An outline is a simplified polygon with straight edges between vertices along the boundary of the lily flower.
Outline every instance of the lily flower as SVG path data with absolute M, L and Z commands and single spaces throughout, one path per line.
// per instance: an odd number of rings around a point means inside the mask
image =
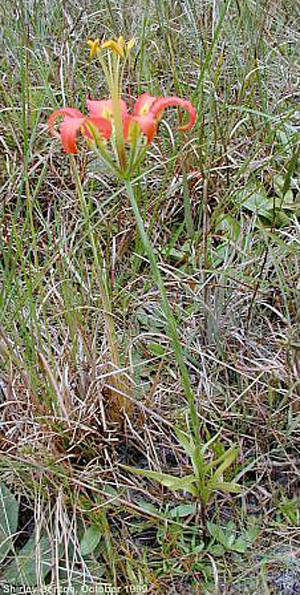
M 125 129 L 125 137 L 128 141 L 135 121 L 146 136 L 148 143 L 152 142 L 156 131 L 157 126 L 164 110 L 168 107 L 173 106 L 179 106 L 186 110 L 189 114 L 190 118 L 188 123 L 177 128 L 178 130 L 187 131 L 195 124 L 197 115 L 194 107 L 190 101 L 182 99 L 176 96 L 158 97 L 143 93 L 137 100 L 132 115 L 127 118 Z
M 51 134 L 60 139 L 64 150 L 68 153 L 77 153 L 75 138 L 79 131 L 87 140 L 92 138 L 91 125 L 102 140 L 109 140 L 115 127 L 115 111 L 113 99 L 106 100 L 86 100 L 89 116 L 84 116 L 78 109 L 67 107 L 56 111 L 50 116 L 48 124 Z M 178 130 L 184 131 L 189 130 L 196 122 L 196 111 L 191 102 L 175 96 L 159 97 L 144 93 L 136 101 L 132 114 L 128 113 L 126 103 L 120 99 L 119 103 L 123 128 L 123 139 L 131 144 L 143 133 L 146 138 L 146 145 L 152 142 L 160 119 L 165 109 L 171 106 L 178 106 L 186 110 L 190 117 L 187 124 L 179 126 Z M 64 115 L 59 134 L 54 128 L 54 123 L 59 115 Z
M 63 149 L 68 153 L 77 153 L 76 136 L 79 132 L 88 141 L 88 145 L 96 154 L 101 156 L 104 161 L 116 175 L 123 179 L 129 178 L 140 164 L 145 156 L 148 146 L 153 140 L 161 118 L 165 109 L 172 106 L 180 107 L 188 113 L 189 119 L 186 124 L 178 126 L 178 130 L 187 131 L 196 123 L 196 110 L 190 101 L 175 96 L 159 97 L 144 93 L 137 100 L 132 112 L 128 112 L 126 104 L 121 98 L 122 84 L 126 62 L 129 58 L 130 52 L 135 42 L 134 37 L 127 42 L 124 37 L 120 36 L 116 39 L 108 39 L 99 44 L 99 39 L 88 39 L 91 57 L 97 56 L 106 79 L 110 98 L 103 100 L 87 100 L 88 115 L 86 116 L 76 109 L 68 107 L 55 111 L 50 117 L 48 122 L 50 133 L 61 141 Z M 59 132 L 54 128 L 54 124 L 59 116 L 63 117 Z M 110 140 L 110 152 L 102 141 Z M 108 50 L 107 54 L 101 50 Z
M 52 135 L 61 140 L 62 146 L 66 153 L 77 153 L 76 140 L 77 133 L 80 132 L 86 138 L 90 140 L 94 138 L 91 130 L 103 140 L 108 140 L 111 135 L 112 127 L 110 121 L 104 117 L 93 115 L 86 117 L 78 110 L 74 108 L 67 107 L 54 111 L 51 115 L 48 121 L 49 130 Z M 54 129 L 54 123 L 59 116 L 64 116 L 59 133 Z
M 87 100 L 86 103 L 89 113 L 91 117 L 101 117 L 107 119 L 112 125 L 114 121 L 114 108 L 112 98 L 107 100 Z M 120 104 L 121 112 L 123 119 L 127 114 L 127 108 L 126 103 L 122 100 L 120 100 Z
M 195 124 L 196 118 L 196 111 L 192 104 L 188 101 L 175 96 L 159 97 L 149 95 L 146 93 L 137 98 L 132 115 L 128 114 L 126 103 L 122 100 L 119 101 L 123 123 L 123 132 L 125 140 L 131 142 L 131 139 L 136 137 L 136 127 L 146 136 L 147 143 L 152 142 L 156 131 L 157 126 L 164 110 L 170 106 L 179 106 L 186 110 L 190 116 L 189 122 L 185 125 L 178 127 L 178 130 L 184 131 L 188 130 Z M 100 116 L 110 121 L 112 125 L 114 121 L 114 109 L 113 102 L 110 98 L 109 100 L 87 100 L 87 105 L 90 116 L 95 117 Z

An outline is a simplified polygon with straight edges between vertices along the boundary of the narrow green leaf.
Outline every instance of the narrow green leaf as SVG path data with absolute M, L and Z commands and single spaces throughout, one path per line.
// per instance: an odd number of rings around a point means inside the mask
M 162 356 L 166 353 L 166 349 L 163 345 L 153 342 L 147 344 L 147 348 L 153 355 L 158 356 Z
M 193 484 L 196 480 L 194 473 L 181 478 L 167 474 L 159 472 L 149 470 L 141 469 L 137 469 L 133 467 L 123 465 L 119 465 L 123 468 L 131 472 L 154 480 L 173 491 L 181 490 L 185 490 L 196 496 L 197 495 L 197 491 Z
M 183 165 L 182 172 L 182 176 L 183 194 L 184 202 L 185 222 L 187 231 L 190 238 L 193 239 L 195 232 L 193 221 L 191 208 L 190 201 L 190 196 L 187 178 L 186 169 Z
M 209 481 L 207 485 L 210 491 L 221 491 L 227 493 L 234 493 L 239 494 L 243 492 L 243 488 L 237 484 L 233 482 L 211 481 Z
M 239 452 L 239 447 L 237 447 L 233 445 L 233 446 L 226 451 L 226 452 L 219 458 L 223 460 L 212 476 L 211 481 L 215 481 L 220 478 L 227 468 L 229 468 L 232 464 L 236 458 Z
M 201 451 L 203 456 L 208 450 L 209 450 L 220 435 L 221 431 L 221 429 L 213 436 L 203 445 Z
M 194 468 L 198 478 L 203 477 L 205 465 L 204 467 L 204 459 L 201 446 L 200 445 L 195 448 L 194 453 L 192 460 Z
M 292 157 L 290 161 L 286 175 L 283 177 L 282 175 L 282 183 L 278 184 L 285 202 L 288 202 L 288 193 L 290 192 L 291 180 L 292 177 L 297 171 L 298 166 L 299 162 L 299 148 L 296 149 L 298 150 L 293 150 Z M 293 198 L 293 194 L 291 192 L 292 196 Z M 279 175 L 278 178 L 280 177 Z
M 179 505 L 169 511 L 169 516 L 172 518 L 179 518 L 188 516 L 196 513 L 196 504 L 182 504 L 184 505 Z
M 139 508 L 141 508 L 141 509 L 154 514 L 162 516 L 163 519 L 163 515 L 161 515 L 160 511 L 156 506 L 149 502 L 142 500 L 141 499 L 138 503 Z
M 175 427 L 174 430 L 177 438 L 181 445 L 184 449 L 189 457 L 192 459 L 194 455 L 195 446 L 192 439 L 189 437 L 182 431 L 179 428 Z

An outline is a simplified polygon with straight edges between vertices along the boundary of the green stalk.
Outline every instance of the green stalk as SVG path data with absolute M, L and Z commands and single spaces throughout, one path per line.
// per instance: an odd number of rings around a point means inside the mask
M 196 409 L 194 394 L 191 386 L 189 374 L 184 359 L 183 351 L 178 332 L 176 322 L 169 303 L 165 287 L 154 253 L 153 248 L 147 235 L 135 196 L 133 188 L 130 180 L 124 180 L 126 191 L 134 213 L 138 229 L 142 243 L 150 263 L 153 277 L 156 284 L 159 290 L 161 298 L 163 310 L 168 323 L 168 333 L 171 340 L 175 356 L 179 368 L 182 383 L 189 407 L 190 417 L 195 443 L 199 445 L 199 422 Z
M 86 223 L 88 227 L 88 233 L 92 248 L 95 263 L 98 276 L 97 277 L 101 298 L 106 329 L 106 333 L 108 342 L 111 359 L 115 370 L 121 369 L 117 338 L 115 328 L 109 293 L 106 281 L 103 274 L 103 263 L 98 251 L 93 231 L 89 223 L 90 216 L 84 193 L 75 160 L 73 155 L 70 155 L 71 168 L 77 191 L 81 204 Z M 112 376 L 110 381 L 116 395 L 116 410 L 111 412 L 118 418 L 120 414 L 123 407 L 128 413 L 131 408 L 131 402 L 124 399 L 124 392 L 128 392 L 129 387 L 121 374 L 116 374 Z
M 114 69 L 113 88 L 112 97 L 114 120 L 116 141 L 116 145 L 120 169 L 125 172 L 126 166 L 126 161 L 125 144 L 123 134 L 123 127 L 122 114 L 120 102 L 121 97 L 120 96 L 119 68 L 120 62 L 120 57 L 114 55 L 112 56 L 114 63 Z

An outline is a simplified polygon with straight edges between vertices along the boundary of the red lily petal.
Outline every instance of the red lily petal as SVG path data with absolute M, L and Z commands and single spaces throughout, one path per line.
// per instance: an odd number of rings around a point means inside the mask
M 158 98 L 147 93 L 143 93 L 137 100 L 135 104 L 133 112 L 133 116 L 143 116 L 148 114 L 152 106 L 157 99 Z
M 54 129 L 54 123 L 58 116 L 63 115 L 68 116 L 72 118 L 78 118 L 83 117 L 83 114 L 78 110 L 74 108 L 69 107 L 65 107 L 55 111 L 51 114 L 48 121 L 48 125 L 50 133 L 53 136 L 60 138 L 60 134 Z
M 104 113 L 107 111 L 112 111 L 112 100 L 87 100 L 86 103 L 89 113 L 91 117 L 103 117 L 103 111 Z
M 96 117 L 92 116 L 85 119 L 85 122 L 89 122 L 93 124 L 97 129 L 100 133 L 101 136 L 107 140 L 109 139 L 111 135 L 112 127 L 110 121 L 102 117 Z M 90 132 L 84 123 L 84 133 L 88 138 L 92 138 L 92 136 Z
M 124 118 L 123 122 L 124 122 L 123 132 L 125 140 L 130 142 L 130 129 L 132 125 L 136 122 L 145 136 L 147 137 L 147 143 L 152 142 L 156 129 L 156 124 L 155 120 L 152 115 L 149 114 L 144 116 L 132 116 L 128 115 Z
M 178 127 L 178 130 L 184 131 L 188 130 L 195 124 L 197 115 L 194 107 L 190 101 L 181 99 L 181 98 L 174 96 L 168 96 L 161 98 L 157 98 L 155 102 L 151 105 L 150 113 L 155 117 L 153 118 L 159 119 L 163 112 L 165 108 L 172 106 L 179 106 L 189 112 L 190 118 L 189 122 L 185 125 Z
M 147 139 L 147 143 L 149 143 L 153 141 L 154 136 L 156 129 L 156 123 L 154 117 L 150 114 L 146 114 L 148 115 L 140 116 L 134 116 L 133 115 L 132 120 L 138 123 L 143 133 L 146 135 Z
M 113 113 L 113 101 L 110 99 L 106 100 L 87 100 L 86 103 L 89 113 L 91 117 L 102 117 L 106 119 L 110 120 Z M 126 103 L 122 100 L 120 100 L 122 115 L 123 117 L 127 112 L 127 108 Z
M 75 140 L 77 131 L 79 130 L 84 123 L 85 119 L 84 117 L 70 117 L 66 116 L 63 121 L 61 125 L 60 132 L 60 136 L 63 148 L 66 153 L 77 153 L 77 150 Z

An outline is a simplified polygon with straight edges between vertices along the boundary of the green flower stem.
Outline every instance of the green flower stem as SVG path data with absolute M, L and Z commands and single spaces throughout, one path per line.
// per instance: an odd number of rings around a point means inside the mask
M 75 160 L 73 155 L 70 155 L 71 168 L 76 187 L 77 193 L 81 203 L 83 213 L 88 227 L 90 240 L 97 271 L 97 277 L 101 298 L 106 329 L 106 333 L 109 347 L 110 355 L 115 371 L 121 368 L 120 362 L 117 337 L 116 336 L 115 328 L 109 293 L 106 281 L 103 272 L 103 262 L 98 250 L 94 234 L 89 224 L 90 216 L 84 193 Z M 122 407 L 126 408 L 126 403 L 124 397 L 124 392 L 127 388 L 122 380 L 121 375 L 117 374 L 111 377 L 111 382 L 115 389 L 117 396 L 117 405 L 120 407 L 119 414 Z
M 147 235 L 135 196 L 133 188 L 130 180 L 124 180 L 125 188 L 133 210 L 142 243 L 150 263 L 154 280 L 159 290 L 161 298 L 163 310 L 168 323 L 169 337 L 170 337 L 180 372 L 182 383 L 189 407 L 191 424 L 193 430 L 195 443 L 199 445 L 199 422 L 196 409 L 194 394 L 191 385 L 188 371 L 184 359 L 183 350 L 178 333 L 175 319 L 171 310 L 163 280 L 156 260 L 152 246 Z
M 112 57 L 113 62 L 112 73 L 112 97 L 114 120 L 115 134 L 116 144 L 119 166 L 122 171 L 125 171 L 126 167 L 126 159 L 125 144 L 123 134 L 123 126 L 122 113 L 120 101 L 121 100 L 120 91 L 120 85 L 121 85 L 119 72 L 120 62 L 120 57 L 113 54 Z

